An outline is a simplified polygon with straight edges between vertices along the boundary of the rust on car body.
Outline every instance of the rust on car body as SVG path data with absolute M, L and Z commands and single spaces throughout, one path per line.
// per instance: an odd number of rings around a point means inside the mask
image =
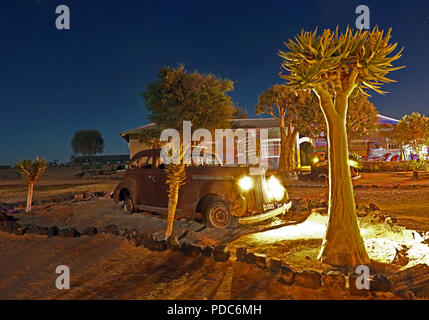
M 262 190 L 257 190 L 257 186 L 266 185 L 265 175 L 255 175 L 249 176 L 249 167 L 234 167 L 204 164 L 199 166 L 194 165 L 186 167 L 186 182 L 180 189 L 176 215 L 180 217 L 193 218 L 201 218 L 207 220 L 209 224 L 220 227 L 231 224 L 229 220 L 257 214 L 267 213 L 267 202 Z M 166 176 L 160 155 L 161 149 L 148 149 L 134 155 L 126 172 L 123 179 L 114 190 L 113 197 L 115 202 L 124 201 L 125 205 L 130 207 L 125 210 L 133 211 L 134 207 L 153 212 L 167 212 L 168 202 L 168 184 L 166 184 Z M 254 188 L 245 192 L 241 190 L 238 181 L 241 177 L 249 177 L 254 181 Z M 268 201 L 273 209 L 282 208 L 289 199 L 285 189 L 285 196 L 279 201 Z M 210 220 L 203 215 L 210 209 Z

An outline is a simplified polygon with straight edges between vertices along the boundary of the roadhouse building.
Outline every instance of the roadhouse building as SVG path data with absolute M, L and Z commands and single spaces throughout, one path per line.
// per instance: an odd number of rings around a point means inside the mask
M 409 148 L 405 148 L 404 152 L 401 156 L 401 147 L 389 141 L 384 133 L 393 129 L 400 121 L 383 115 L 378 115 L 377 126 L 366 135 L 349 142 L 349 148 L 350 152 L 356 153 L 364 159 L 371 161 L 390 161 L 409 160 L 415 157 Z M 268 159 L 269 169 L 277 169 L 280 152 L 280 129 L 278 121 L 273 118 L 248 118 L 244 119 L 230 119 L 232 129 L 253 129 L 256 133 L 256 137 L 258 140 L 261 129 L 267 129 L 269 135 L 261 141 L 262 147 L 262 156 Z M 298 134 L 295 143 L 295 159 L 298 167 L 307 166 L 311 163 L 309 155 L 317 151 L 324 151 L 328 148 L 326 141 L 320 140 L 313 141 L 313 139 Z M 144 130 L 154 126 L 156 124 L 149 124 L 120 133 L 122 138 L 128 142 L 130 153 L 130 158 L 135 154 L 140 151 L 150 148 L 151 146 L 145 143 L 141 137 Z M 247 144 L 238 142 L 237 145 L 237 153 L 246 152 Z M 422 158 L 427 158 L 427 152 L 418 156 Z

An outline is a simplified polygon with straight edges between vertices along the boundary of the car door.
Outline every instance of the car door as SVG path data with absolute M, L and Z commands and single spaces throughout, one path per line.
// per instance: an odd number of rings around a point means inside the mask
M 165 166 L 162 162 L 160 157 L 156 157 L 158 158 L 154 158 L 154 164 L 153 169 L 151 172 L 151 181 L 150 181 L 153 194 L 152 201 L 152 205 L 154 206 L 166 208 L 168 207 L 168 185 L 166 182 L 167 179 L 165 171 Z
M 133 174 L 135 178 L 136 182 L 136 187 L 137 193 L 135 196 L 136 205 L 146 205 L 151 203 L 153 194 L 152 193 L 151 182 L 150 184 L 153 162 L 153 158 L 149 155 L 145 155 L 137 159 L 137 165 Z

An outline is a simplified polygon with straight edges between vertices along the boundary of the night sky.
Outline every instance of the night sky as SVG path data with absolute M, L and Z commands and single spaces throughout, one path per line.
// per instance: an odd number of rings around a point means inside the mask
M 155 80 L 159 66 L 175 66 L 182 62 L 189 71 L 209 72 L 235 81 L 235 89 L 231 94 L 236 105 L 246 109 L 252 117 L 258 95 L 273 84 L 283 82 L 278 76 L 281 60 L 277 55 L 278 50 L 283 48 L 283 42 L 297 34 L 303 28 L 307 30 L 333 28 L 338 25 L 344 30 L 346 25 L 355 26 L 355 8 L 361 4 L 368 5 L 371 11 L 371 27 L 378 25 L 384 29 L 392 27 L 393 40 L 406 48 L 398 63 L 407 67 L 389 75 L 399 82 L 383 86 L 390 93 L 383 97 L 375 93 L 371 99 L 383 115 L 399 118 L 413 111 L 429 114 L 429 3 L 425 1 L 237 1 L 168 1 L 52 0 L 0 0 L 0 164 L 12 164 L 21 159 L 44 156 L 49 160 L 68 161 L 72 153 L 70 142 L 75 131 L 83 129 L 99 129 L 105 140 L 105 154 L 128 154 L 128 147 L 119 132 L 148 123 L 143 101 L 140 94 L 150 82 Z M 55 27 L 56 7 L 62 4 L 68 5 L 71 13 L 71 30 L 60 30 Z

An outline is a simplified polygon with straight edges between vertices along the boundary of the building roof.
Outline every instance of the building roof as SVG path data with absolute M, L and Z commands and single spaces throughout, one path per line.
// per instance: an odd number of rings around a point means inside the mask
M 272 118 L 247 118 L 243 119 L 230 119 L 232 129 L 239 128 L 272 128 L 279 127 L 279 120 Z M 119 134 L 129 143 L 129 136 L 135 134 L 140 134 L 144 130 L 155 126 L 154 122 L 136 128 L 125 131 Z
M 279 127 L 279 121 L 274 118 L 245 118 L 241 119 L 230 119 L 232 129 L 241 128 L 274 128 Z M 154 122 L 149 124 L 145 125 L 132 129 L 122 132 L 121 135 L 128 143 L 129 141 L 129 136 L 133 134 L 138 134 L 142 132 L 142 130 L 155 126 Z M 377 120 L 379 125 L 396 125 L 400 120 L 395 119 L 385 116 L 379 114 Z
M 129 142 L 129 135 L 134 134 L 138 134 L 142 132 L 142 130 L 155 126 L 155 123 L 150 123 L 136 128 L 125 131 L 119 134 L 128 142 Z
M 399 120 L 385 116 L 378 114 L 377 117 L 378 118 L 377 120 L 378 124 L 391 124 L 395 125 L 399 123 L 401 121 Z
M 274 128 L 279 127 L 279 122 L 277 119 L 273 118 L 245 118 L 243 119 L 232 119 L 230 120 L 232 129 L 233 128 Z

